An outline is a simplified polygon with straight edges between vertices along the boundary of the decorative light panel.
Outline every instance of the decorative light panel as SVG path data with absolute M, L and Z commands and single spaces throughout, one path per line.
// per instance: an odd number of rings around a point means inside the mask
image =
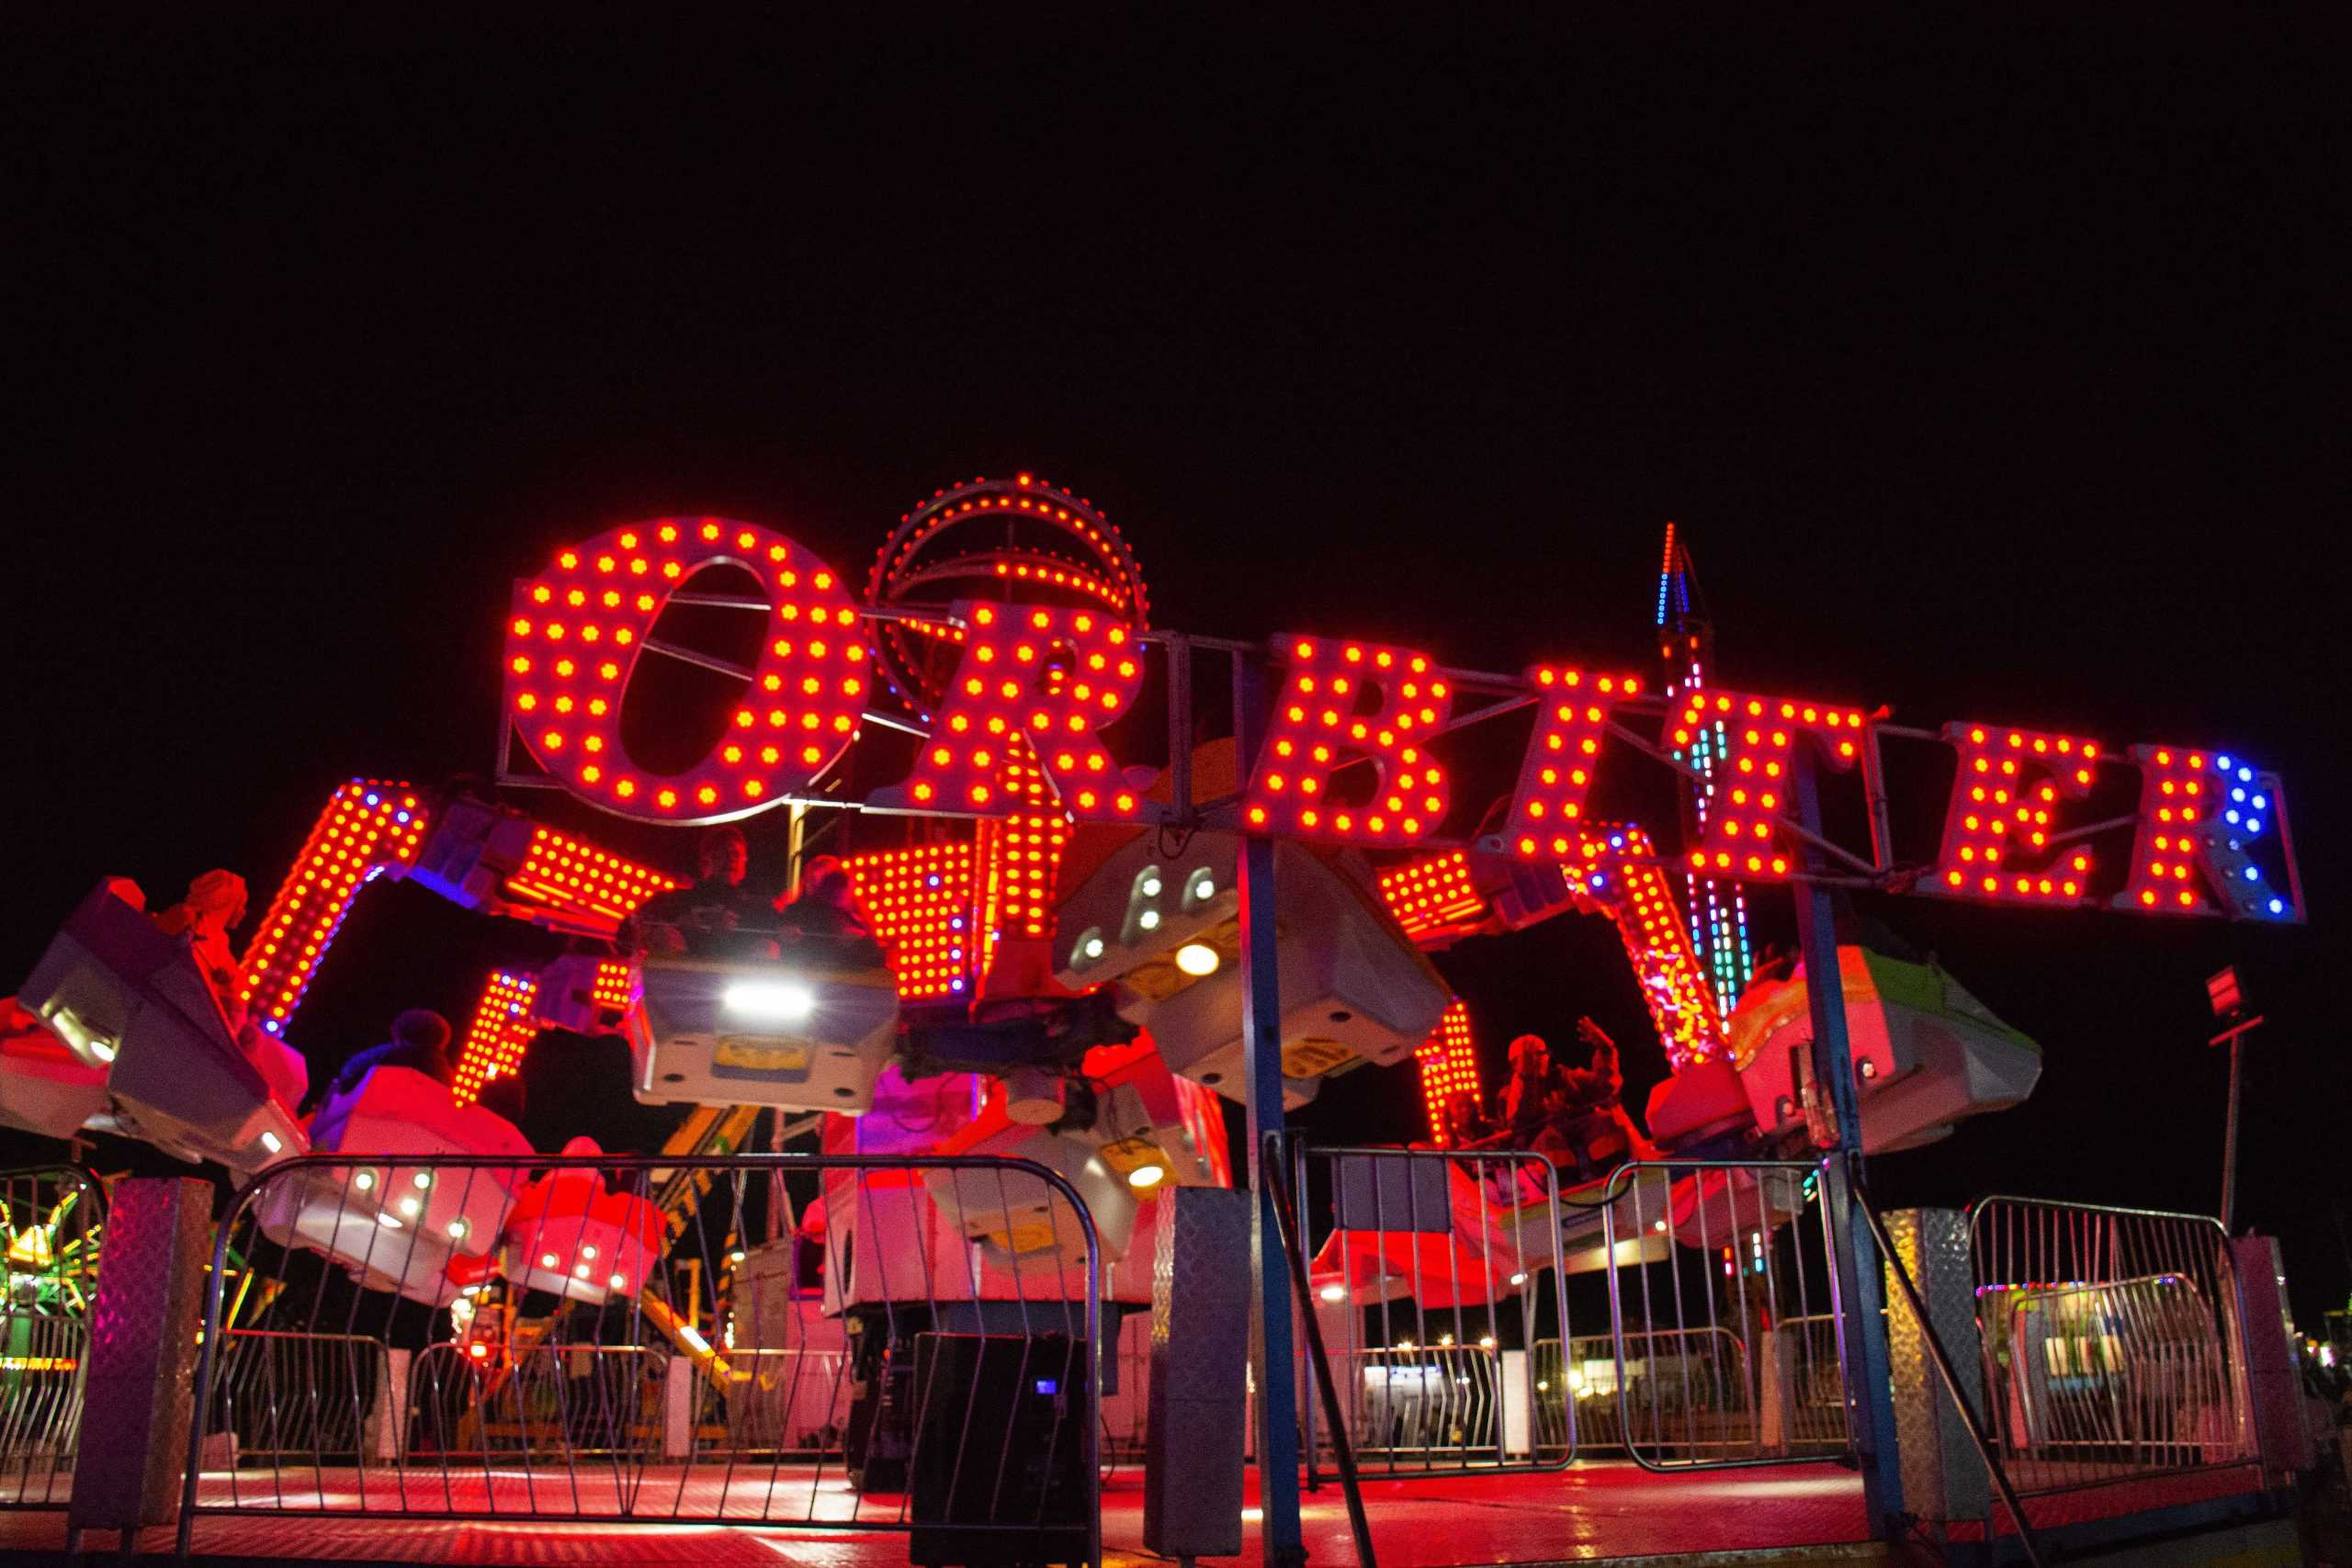
M 854 855 L 843 861 L 877 939 L 889 956 L 900 998 L 910 1002 L 968 994 L 976 918 L 975 846 L 969 840 Z
M 992 578 L 1012 591 L 1026 585 L 1083 593 L 1135 632 L 1148 626 L 1148 595 L 1138 563 L 1117 527 L 1088 500 L 1026 472 L 1007 479 L 981 477 L 942 490 L 899 519 L 899 527 L 877 552 L 865 592 L 869 604 L 892 607 L 936 603 L 946 585 Z M 963 632 L 927 619 L 890 619 L 876 626 L 881 676 L 928 724 L 938 694 L 918 673 L 927 663 L 923 643 L 936 638 L 963 642 Z M 1043 537 L 1044 545 L 1025 545 L 1013 539 L 1014 532 Z
M 1474 885 L 1465 852 L 1455 851 L 1391 868 L 1380 874 L 1380 886 L 1385 903 L 1408 936 L 1448 926 L 1476 922 L 1485 917 L 1488 902 Z
M 1716 761 L 1701 847 L 1689 851 L 1689 865 L 1748 879 L 1786 878 L 1795 861 L 1781 815 L 1790 801 L 1790 772 L 1794 746 L 1805 735 L 1817 738 L 1821 758 L 1836 771 L 1851 769 L 1863 743 L 1865 720 L 1861 712 L 1815 703 L 1717 691 L 1690 693 L 1669 730 L 1675 747 L 1692 746 L 1702 727 L 1720 722 L 1724 753 Z
M 458 1105 L 474 1103 L 488 1080 L 518 1071 L 525 1049 L 537 1029 L 533 1010 L 538 982 L 534 976 L 498 971 L 490 976 L 464 1035 L 453 1093 Z M 627 1004 L 627 965 L 617 965 L 622 971 L 619 1005 Z M 600 966 L 598 1005 L 605 1006 Z
M 2081 799 L 2089 795 L 2101 747 L 2085 738 L 1985 724 L 1956 722 L 1944 726 L 1943 738 L 1958 750 L 1958 769 L 1936 874 L 1921 886 L 1953 896 L 2034 902 L 2075 902 L 2084 897 L 2093 863 L 2089 849 L 2077 843 L 2052 851 L 2053 814 L 2060 799 Z
M 617 929 L 619 922 L 648 897 L 680 886 L 673 878 L 551 829 L 537 828 L 521 865 L 509 875 L 502 890 L 508 897 L 572 915 L 585 914 Z
M 1126 711 L 1144 680 L 1140 647 L 1127 625 L 1100 611 L 957 601 L 953 611 L 967 631 L 957 668 L 911 773 L 892 795 L 915 809 L 998 815 L 1016 804 L 1008 795 L 1004 771 L 1023 750 L 1033 754 L 1068 812 L 1081 819 L 1133 820 L 1141 802 L 1096 732 Z
M 2287 888 L 2270 886 L 2250 848 L 2275 818 L 2278 781 L 2239 758 L 2177 746 L 2135 744 L 2129 756 L 2142 769 L 2143 784 L 2130 880 L 2114 905 L 2150 913 L 2227 913 L 2239 918 L 2299 919 L 2301 914 Z
M 408 784 L 395 782 L 356 780 L 334 792 L 241 957 L 242 998 L 251 1017 L 264 1031 L 281 1036 L 298 1009 L 359 889 L 381 870 L 406 865 L 415 854 L 426 823 L 427 810 Z
M 1524 674 L 1537 699 L 1539 717 L 1522 762 L 1503 837 L 1519 857 L 1570 861 L 1577 852 L 1587 802 L 1610 716 L 1618 702 L 1639 693 L 1638 678 L 1623 674 L 1594 674 L 1564 666 L 1533 665 Z
M 599 1011 L 625 1010 L 628 1006 L 632 993 L 632 967 L 628 963 L 616 960 L 605 960 L 598 962 L 591 990 L 591 1003 Z
M 1324 840 L 1390 846 L 1409 844 L 1431 834 L 1444 815 L 1450 789 L 1444 772 L 1424 748 L 1451 713 L 1452 690 L 1426 655 L 1404 648 L 1292 636 L 1278 645 L 1288 662 L 1285 679 L 1248 787 L 1244 811 L 1249 827 L 1272 832 L 1303 832 Z M 1370 762 L 1371 788 L 1333 791 L 1332 783 L 1338 769 Z
M 1607 829 L 1606 837 L 1587 839 L 1584 852 L 1604 863 L 1586 878 L 1589 892 L 1605 904 L 1619 931 L 1646 1007 L 1671 1066 L 1676 1070 L 1723 1056 L 1725 1032 L 1721 1009 L 1650 840 L 1641 828 L 1629 824 Z
M 768 529 L 724 519 L 673 517 L 621 527 L 560 552 L 545 572 L 516 583 L 505 649 L 505 713 L 543 768 L 605 810 L 643 820 L 680 823 L 724 821 L 766 808 L 807 787 L 854 738 L 866 699 L 869 653 L 847 588 L 818 557 Z M 754 573 L 772 603 L 761 649 L 724 739 L 695 766 L 674 775 L 651 774 L 630 759 L 620 738 L 620 712 L 646 638 L 674 592 L 701 569 L 724 563 Z
M 1068 814 L 1054 804 L 1043 773 L 1016 750 L 1001 768 L 1003 798 L 1021 807 L 983 831 L 983 916 L 989 947 L 983 957 L 984 966 L 1001 939 L 1039 940 L 1053 935 L 1055 885 L 1071 828 Z
M 1465 1002 L 1456 999 L 1446 1008 L 1436 1029 L 1415 1051 L 1432 1141 L 1439 1147 L 1451 1145 L 1447 1109 L 1456 1095 L 1467 1093 L 1475 1104 L 1482 1101 L 1475 1043 Z

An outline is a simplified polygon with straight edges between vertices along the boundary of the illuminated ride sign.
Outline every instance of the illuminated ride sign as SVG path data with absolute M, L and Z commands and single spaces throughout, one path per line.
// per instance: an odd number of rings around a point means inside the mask
M 1601 865 L 1636 860 L 1728 880 L 1770 883 L 1809 874 L 1955 898 L 2297 922 L 2303 918 L 2278 779 L 2232 750 L 2174 741 L 2111 747 L 2089 737 L 1964 720 L 1934 732 L 1898 728 L 1860 705 L 1717 688 L 1653 696 L 1637 675 L 1545 662 L 1510 676 L 1449 669 L 1426 650 L 1316 635 L 1284 635 L 1264 648 L 1148 630 L 1138 582 L 1036 563 L 1083 604 L 1044 605 L 960 597 L 938 605 L 859 604 L 830 564 L 783 534 L 736 520 L 676 517 L 616 528 L 558 552 L 544 571 L 516 583 L 504 649 L 504 716 L 544 774 L 517 773 L 502 758 L 501 783 L 559 786 L 605 811 L 644 822 L 688 824 L 732 820 L 797 800 L 888 812 L 995 818 L 1036 813 L 1039 774 L 1060 815 L 1079 823 L 1175 824 L 1407 852 L 1456 848 L 1558 869 L 1577 886 Z M 688 765 L 660 772 L 630 754 L 620 716 L 647 653 L 702 663 L 742 682 L 720 738 Z M 1639 857 L 1587 825 L 1597 787 L 1628 751 L 1692 776 L 1676 754 L 1711 747 L 1704 825 L 1679 857 Z M 1195 800 L 1179 756 L 1192 746 L 1191 666 L 1204 652 L 1272 670 L 1262 734 L 1240 790 Z M 1940 845 L 1931 862 L 1903 863 L 1888 848 L 1880 750 L 1889 737 L 1947 747 L 1957 761 Z M 1444 836 L 1454 794 L 1446 738 L 1521 708 L 1534 714 L 1506 814 L 1484 834 Z M 1829 773 L 1859 773 L 1873 804 L 1867 853 L 1801 829 L 1793 807 L 1800 753 Z M 1136 708 L 1156 664 L 1165 672 L 1173 790 L 1148 799 L 1103 734 Z M 665 643 L 653 634 L 673 601 L 756 611 L 763 619 L 749 664 Z M 907 776 L 854 801 L 820 787 L 871 723 L 921 737 Z M 933 514 L 992 509 L 1052 516 L 1102 538 L 1084 508 L 1026 479 L 948 491 Z M 2137 809 L 2092 822 L 2077 819 L 2103 769 L 2140 773 Z M 897 677 L 882 640 L 925 649 L 939 674 L 933 712 Z M 687 584 L 717 567 L 757 580 L 758 594 L 694 594 Z M 903 712 L 877 706 L 876 655 Z

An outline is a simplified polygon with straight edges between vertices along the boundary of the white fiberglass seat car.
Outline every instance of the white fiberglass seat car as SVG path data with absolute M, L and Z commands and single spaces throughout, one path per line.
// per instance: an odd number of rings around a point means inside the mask
M 85 1066 L 104 1069 L 119 1130 L 187 1160 L 215 1159 L 242 1179 L 276 1159 L 303 1153 L 307 1144 L 293 1106 L 271 1087 L 273 1077 L 290 1084 L 303 1074 L 300 1055 L 278 1041 L 249 1030 L 241 1041 L 185 943 L 164 934 L 129 896 L 136 890 L 119 878 L 102 882 L 70 916 L 19 992 L 19 1003 L 40 1018 Z
M 458 1106 L 447 1087 L 424 1073 L 401 1066 L 378 1066 L 369 1071 L 354 1092 L 330 1100 L 312 1121 L 313 1150 L 348 1156 L 349 1163 L 307 1166 L 273 1177 L 256 1206 L 263 1233 L 281 1245 L 308 1247 L 343 1263 L 358 1281 L 435 1307 L 445 1305 L 458 1294 L 467 1261 L 486 1258 L 495 1247 L 528 1174 L 524 1166 L 435 1168 L 445 1156 L 499 1156 L 527 1163 L 534 1151 L 513 1123 L 479 1105 Z
M 888 967 L 860 959 L 853 944 L 809 937 L 785 942 L 783 958 L 721 959 L 648 956 L 639 964 L 638 996 L 623 1025 L 632 1054 L 633 1091 L 639 1101 L 768 1106 L 859 1114 L 871 1108 L 876 1083 L 897 1042 L 899 996 Z
M 663 1253 L 667 1238 L 661 1211 L 644 1197 L 610 1190 L 599 1169 L 584 1167 L 553 1168 L 525 1188 L 500 1234 L 501 1271 L 519 1289 L 542 1292 L 597 1306 L 612 1296 L 629 1297 L 640 1292 Z M 600 1152 L 594 1141 L 575 1137 L 563 1151 L 566 1156 L 593 1156 Z

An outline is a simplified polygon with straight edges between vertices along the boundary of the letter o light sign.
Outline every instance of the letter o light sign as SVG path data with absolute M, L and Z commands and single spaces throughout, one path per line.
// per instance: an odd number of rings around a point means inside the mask
M 677 824 L 714 822 L 754 813 L 811 783 L 854 739 L 866 697 L 868 656 L 854 601 L 838 577 L 818 556 L 772 530 L 727 519 L 671 517 L 624 526 L 560 550 L 545 571 L 517 582 L 505 642 L 504 712 L 540 764 L 564 784 L 608 811 L 642 820 Z M 673 592 L 704 567 L 724 564 L 742 568 L 759 578 L 772 608 L 753 672 L 722 738 L 694 767 L 673 774 L 653 774 L 630 759 L 620 739 L 620 714 L 644 641 Z

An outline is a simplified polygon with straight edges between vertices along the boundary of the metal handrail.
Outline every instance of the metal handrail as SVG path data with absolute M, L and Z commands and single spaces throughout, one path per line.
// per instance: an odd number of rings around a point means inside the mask
M 452 1155 L 342 1150 L 282 1160 L 269 1167 L 237 1193 L 217 1226 L 195 1381 L 197 1419 L 190 1426 L 175 1551 L 184 1561 L 191 1551 L 205 1424 L 219 1371 L 224 1283 L 230 1277 L 229 1246 L 240 1222 L 254 1213 L 260 1194 L 313 1172 L 389 1164 L 451 1171 L 529 1172 L 536 1176 L 578 1169 L 606 1177 L 636 1173 L 649 1184 L 657 1174 L 690 1169 L 695 1173 L 873 1172 L 973 1171 L 1019 1175 L 1041 1182 L 1069 1206 L 1092 1266 L 1084 1269 L 1087 1407 L 1080 1423 L 1087 1503 L 1085 1527 L 1091 1562 L 1102 1562 L 1100 1411 L 1103 1353 L 1102 1242 L 1094 1217 L 1073 1185 L 1060 1172 L 1028 1159 L 971 1155 L 902 1156 L 761 1153 L 683 1156 L 675 1155 L 575 1156 Z M 828 1520 L 826 1528 L 851 1530 L 896 1529 L 903 1525 L 855 1520 Z M 1012 1527 L 964 1523 L 956 1528 L 983 1531 Z M 462 1512 L 442 1512 L 436 1518 L 472 1517 Z
M 1316 1311 L 1307 1269 L 1303 1234 L 1284 1184 L 1276 1174 L 1282 1171 L 1283 1131 L 1267 1132 L 1260 1168 L 1264 1173 L 1280 1248 L 1285 1257 L 1310 1358 L 1310 1377 L 1317 1386 L 1331 1436 L 1358 1561 L 1364 1568 L 1377 1568 L 1374 1550 L 1353 1457 Z

